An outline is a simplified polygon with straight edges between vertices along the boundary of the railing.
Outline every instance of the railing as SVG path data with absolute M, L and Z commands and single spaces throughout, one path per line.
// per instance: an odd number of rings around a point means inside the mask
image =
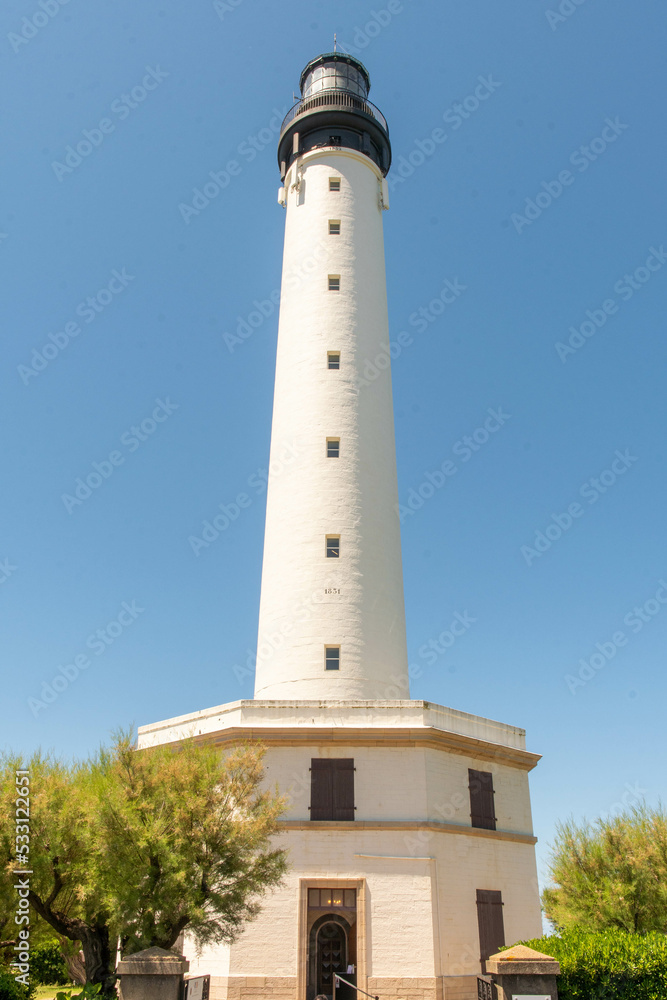
M 289 111 L 282 122 L 281 133 L 299 115 L 318 108 L 339 107 L 361 112 L 376 120 L 388 134 L 388 128 L 386 120 L 378 108 L 369 102 L 344 91 L 335 89 L 328 89 L 321 92 L 311 97 L 299 100 Z
M 497 1000 L 497 992 L 495 984 L 493 982 L 477 976 L 477 994 L 478 1000 Z
M 356 993 L 362 993 L 373 1000 L 379 1000 L 379 997 L 368 993 L 348 980 L 334 972 L 333 989 L 333 995 L 335 1000 L 335 995 L 336 987 L 339 982 L 343 982 L 358 992 Z

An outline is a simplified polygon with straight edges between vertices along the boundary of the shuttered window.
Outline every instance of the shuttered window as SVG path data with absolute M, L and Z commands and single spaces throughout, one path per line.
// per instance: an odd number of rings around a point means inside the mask
M 469 769 L 469 782 L 471 823 L 473 827 L 496 830 L 496 822 L 494 802 L 493 778 L 492 773 Z
M 486 972 L 486 960 L 500 949 L 505 944 L 502 895 L 500 891 L 476 889 L 476 894 L 480 947 L 480 960 L 482 964 L 482 971 Z
M 311 760 L 311 791 L 310 820 L 329 820 L 347 821 L 354 820 L 354 759 L 315 758 Z

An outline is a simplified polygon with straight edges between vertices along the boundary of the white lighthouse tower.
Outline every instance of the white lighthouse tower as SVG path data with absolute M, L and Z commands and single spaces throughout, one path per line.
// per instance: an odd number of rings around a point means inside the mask
M 255 693 L 257 699 L 385 699 L 391 687 L 408 695 L 408 675 L 390 370 L 386 368 L 373 384 L 359 391 L 364 364 L 385 350 L 389 339 L 381 211 L 387 206 L 385 177 L 392 158 L 385 118 L 367 99 L 370 80 L 358 60 L 338 54 L 316 58 L 301 73 L 302 99 L 284 121 L 278 152 L 284 186 L 279 197 L 287 209 L 272 434 L 272 459 L 276 468 L 287 443 L 295 444 L 298 458 L 269 480 Z M 316 263 L 308 280 L 298 279 L 309 262 Z
M 139 728 L 139 746 L 177 741 L 191 735 L 224 748 L 257 739 L 266 747 L 266 782 L 286 794 L 290 804 L 280 825 L 292 868 L 281 887 L 263 900 L 262 912 L 235 941 L 198 953 L 184 940 L 191 975 L 209 975 L 211 1000 L 313 1000 L 319 993 L 331 998 L 337 973 L 348 982 L 335 991 L 338 1000 L 354 1000 L 356 986 L 385 1000 L 475 1000 L 487 958 L 501 946 L 541 934 L 541 921 L 527 776 L 540 757 L 526 750 L 524 730 L 409 697 L 389 352 L 382 222 L 391 152 L 386 120 L 368 100 L 370 81 L 366 68 L 351 55 L 333 52 L 312 59 L 301 75 L 301 97 L 283 121 L 278 150 L 286 224 L 255 690 L 256 696 Z M 362 377 L 367 360 L 388 358 L 374 380 Z

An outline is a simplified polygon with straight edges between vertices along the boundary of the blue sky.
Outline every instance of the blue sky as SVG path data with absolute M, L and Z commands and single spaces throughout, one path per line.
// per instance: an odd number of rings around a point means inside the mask
M 664 177 L 665 9 L 656 3 L 554 1 L 352 2 L 105 2 L 8 0 L 3 7 L 0 46 L 5 102 L 0 239 L 3 273 L 3 505 L 0 579 L 3 680 L 2 743 L 27 752 L 39 745 L 83 756 L 120 724 L 140 724 L 253 695 L 253 678 L 244 666 L 255 646 L 272 396 L 284 214 L 277 202 L 276 123 L 291 105 L 303 64 L 338 40 L 366 63 L 372 79 L 371 98 L 388 118 L 396 167 L 385 227 L 400 497 L 405 508 L 402 530 L 412 695 L 525 727 L 529 748 L 545 756 L 532 778 L 534 820 L 542 859 L 558 818 L 601 815 L 642 794 L 652 803 L 664 792 L 664 734 L 667 561 L 665 506 L 665 314 L 667 271 Z M 188 539 L 241 491 L 252 501 L 216 540 L 196 554 Z M 458 613 L 476 619 L 451 648 L 428 652 Z M 47 708 L 29 709 L 62 668 L 73 677 Z M 436 490 L 423 485 L 448 459 L 456 469 Z M 191 213 L 195 190 L 211 182 L 212 198 Z M 96 487 L 75 497 L 76 480 L 97 472 Z M 447 281 L 458 291 L 443 308 L 439 296 Z

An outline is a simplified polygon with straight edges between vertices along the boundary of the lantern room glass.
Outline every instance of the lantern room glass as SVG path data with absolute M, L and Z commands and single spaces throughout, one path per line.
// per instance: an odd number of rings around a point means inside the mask
M 313 68 L 305 78 L 303 86 L 303 98 L 307 99 L 324 90 L 343 90 L 363 99 L 367 98 L 368 91 L 365 79 L 361 72 L 351 65 L 338 60 L 333 60 Z

